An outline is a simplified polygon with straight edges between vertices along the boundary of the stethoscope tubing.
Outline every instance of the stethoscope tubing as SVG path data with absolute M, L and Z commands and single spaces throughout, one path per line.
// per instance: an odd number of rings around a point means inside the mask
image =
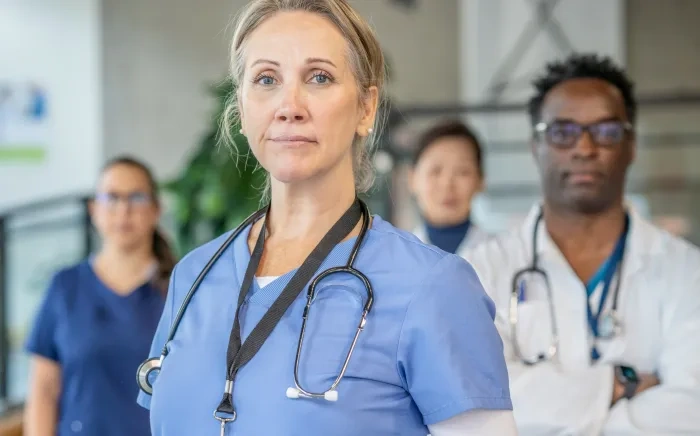
M 348 273 L 356 277 L 363 283 L 367 296 L 360 321 L 342 368 L 338 376 L 331 387 L 325 394 L 336 389 L 345 373 L 361 332 L 364 328 L 374 301 L 374 293 L 370 282 L 367 277 L 353 266 L 370 225 L 371 216 L 365 202 L 360 202 L 362 210 L 362 222 L 360 232 L 352 248 L 346 266 L 330 268 L 317 275 L 309 286 L 296 357 L 294 375 L 296 388 L 303 396 L 312 397 L 324 397 L 324 394 L 314 393 L 307 391 L 300 386 L 298 372 L 307 320 L 311 304 L 314 298 L 316 286 L 321 280 L 335 273 Z M 150 373 L 160 370 L 163 361 L 169 352 L 169 343 L 174 339 L 182 319 L 191 300 L 210 270 L 246 227 L 252 224 L 263 216 L 270 209 L 266 207 L 254 212 L 232 231 L 228 237 L 211 257 L 190 287 L 181 304 L 171 326 L 164 346 L 159 357 L 149 359 L 142 363 L 137 372 L 137 383 L 144 392 L 152 395 L 153 387 L 149 380 Z

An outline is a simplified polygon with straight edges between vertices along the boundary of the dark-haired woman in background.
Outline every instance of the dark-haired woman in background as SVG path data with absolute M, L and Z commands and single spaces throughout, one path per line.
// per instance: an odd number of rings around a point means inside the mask
M 451 253 L 459 254 L 467 248 L 480 243 L 488 238 L 488 234 L 476 226 L 471 219 L 472 201 L 475 195 L 483 189 L 484 177 L 481 145 L 475 133 L 464 123 L 454 120 L 447 120 L 433 126 L 423 133 L 419 138 L 414 159 L 414 165 L 409 178 L 410 189 L 416 200 L 423 222 L 414 230 L 414 234 L 425 243 L 429 243 Z
M 104 167 L 90 209 L 92 220 L 102 239 L 101 251 L 76 265 L 62 270 L 53 277 L 26 346 L 32 357 L 32 373 L 25 415 L 24 435 L 29 436 L 97 435 L 104 436 L 150 436 L 148 412 L 133 402 L 138 390 L 134 381 L 134 373 L 140 362 L 147 357 L 151 342 L 163 309 L 169 278 L 176 261 L 167 242 L 157 229 L 160 211 L 155 182 L 151 172 L 142 162 L 123 156 L 111 161 Z

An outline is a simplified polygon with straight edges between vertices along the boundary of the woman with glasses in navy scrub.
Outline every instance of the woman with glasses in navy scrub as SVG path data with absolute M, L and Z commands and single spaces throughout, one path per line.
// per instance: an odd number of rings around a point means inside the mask
M 146 165 L 131 158 L 121 157 L 108 162 L 102 172 L 90 209 L 92 221 L 102 239 L 101 249 L 88 259 L 60 271 L 52 278 L 25 347 L 32 357 L 32 371 L 25 413 L 24 434 L 28 436 L 60 435 L 150 436 L 148 413 L 133 402 L 138 389 L 134 384 L 134 370 L 147 354 L 163 308 L 168 282 L 175 260 L 167 242 L 157 229 L 160 210 L 154 178 Z

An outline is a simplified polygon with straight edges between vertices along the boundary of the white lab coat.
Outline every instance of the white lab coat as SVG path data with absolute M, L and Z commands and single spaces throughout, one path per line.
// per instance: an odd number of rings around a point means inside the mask
M 532 263 L 532 231 L 539 207 L 535 205 L 521 227 L 500 235 L 466 253 L 465 257 L 475 268 L 485 288 L 497 306 L 496 323 L 504 341 L 504 351 L 508 364 L 515 418 L 521 435 L 561 435 L 574 436 L 700 435 L 700 249 L 654 226 L 630 209 L 630 229 L 624 261 L 618 308 L 624 331 L 619 337 L 597 344 L 603 358 L 591 366 L 589 357 L 592 341 L 587 321 L 585 288 L 549 237 L 541 221 L 538 238 L 539 264 L 549 275 L 560 339 L 558 360 L 527 367 L 514 357 L 508 314 L 513 274 Z M 519 304 L 520 318 L 518 330 L 519 344 L 528 358 L 546 350 L 551 338 L 551 325 L 546 300 L 535 299 Z M 622 399 L 610 408 L 614 378 L 614 364 L 632 365 L 640 373 L 656 373 L 662 384 L 647 390 L 630 400 Z M 612 283 L 606 308 L 610 307 L 615 283 Z
M 471 223 L 465 238 L 460 244 L 457 249 L 456 254 L 463 257 L 469 250 L 486 241 L 491 237 L 491 235 L 473 223 Z M 430 240 L 429 240 L 425 226 L 421 224 L 415 228 L 412 233 L 424 243 L 431 244 Z

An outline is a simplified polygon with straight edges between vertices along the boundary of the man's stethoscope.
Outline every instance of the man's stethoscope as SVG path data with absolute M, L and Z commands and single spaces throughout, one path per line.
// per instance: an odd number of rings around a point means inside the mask
M 534 224 L 532 239 L 531 265 L 516 272 L 512 280 L 512 290 L 509 305 L 509 320 L 513 349 L 518 359 L 527 365 L 533 365 L 552 359 L 557 355 L 559 346 L 559 332 L 556 320 L 552 289 L 548 274 L 539 265 L 538 258 L 539 254 L 537 245 L 539 228 L 544 214 L 540 212 Z M 520 348 L 517 333 L 517 328 L 519 316 L 519 305 L 525 298 L 524 294 L 525 290 L 524 285 L 527 275 L 538 276 L 544 284 L 551 323 L 551 340 L 546 352 L 540 353 L 533 358 L 525 357 Z M 598 316 L 601 314 L 607 295 L 610 283 L 614 274 L 618 276 L 613 293 L 611 310 L 599 320 L 597 316 L 593 316 L 589 301 L 588 306 L 589 324 L 593 331 L 596 338 L 611 339 L 620 334 L 623 327 L 617 312 L 621 279 L 621 274 L 626 236 L 629 225 L 629 218 L 626 218 L 625 229 L 614 251 L 615 268 L 604 283 L 599 305 Z
M 360 334 L 364 327 L 373 303 L 373 290 L 368 278 L 353 266 L 355 260 L 367 233 L 371 217 L 367 206 L 358 198 L 354 203 L 334 225 L 300 267 L 279 296 L 252 331 L 247 339 L 241 344 L 239 313 L 251 286 L 261 258 L 265 239 L 266 225 L 263 226 L 250 259 L 239 295 L 238 304 L 227 351 L 227 374 L 223 400 L 214 412 L 214 417 L 221 422 L 222 435 L 226 424 L 236 419 L 232 395 L 235 376 L 238 370 L 252 359 L 304 287 L 310 281 L 329 253 L 339 243 L 354 229 L 358 222 L 362 220 L 361 229 L 345 265 L 328 269 L 318 274 L 308 286 L 307 297 L 295 360 L 294 377 L 295 387 L 288 388 L 286 394 L 290 398 L 322 398 L 328 401 L 338 401 L 337 387 L 344 376 Z M 301 386 L 298 373 L 307 319 L 318 283 L 332 274 L 348 273 L 361 281 L 367 295 L 360 321 L 344 362 L 334 382 L 326 391 L 319 393 L 308 391 Z M 150 379 L 158 374 L 169 351 L 168 345 L 173 339 L 184 314 L 193 296 L 215 263 L 243 230 L 263 216 L 269 216 L 268 207 L 255 212 L 236 228 L 207 263 L 188 291 L 171 327 L 160 357 L 150 358 L 141 364 L 137 372 L 137 382 L 141 390 L 150 395 L 153 391 L 153 385 Z

